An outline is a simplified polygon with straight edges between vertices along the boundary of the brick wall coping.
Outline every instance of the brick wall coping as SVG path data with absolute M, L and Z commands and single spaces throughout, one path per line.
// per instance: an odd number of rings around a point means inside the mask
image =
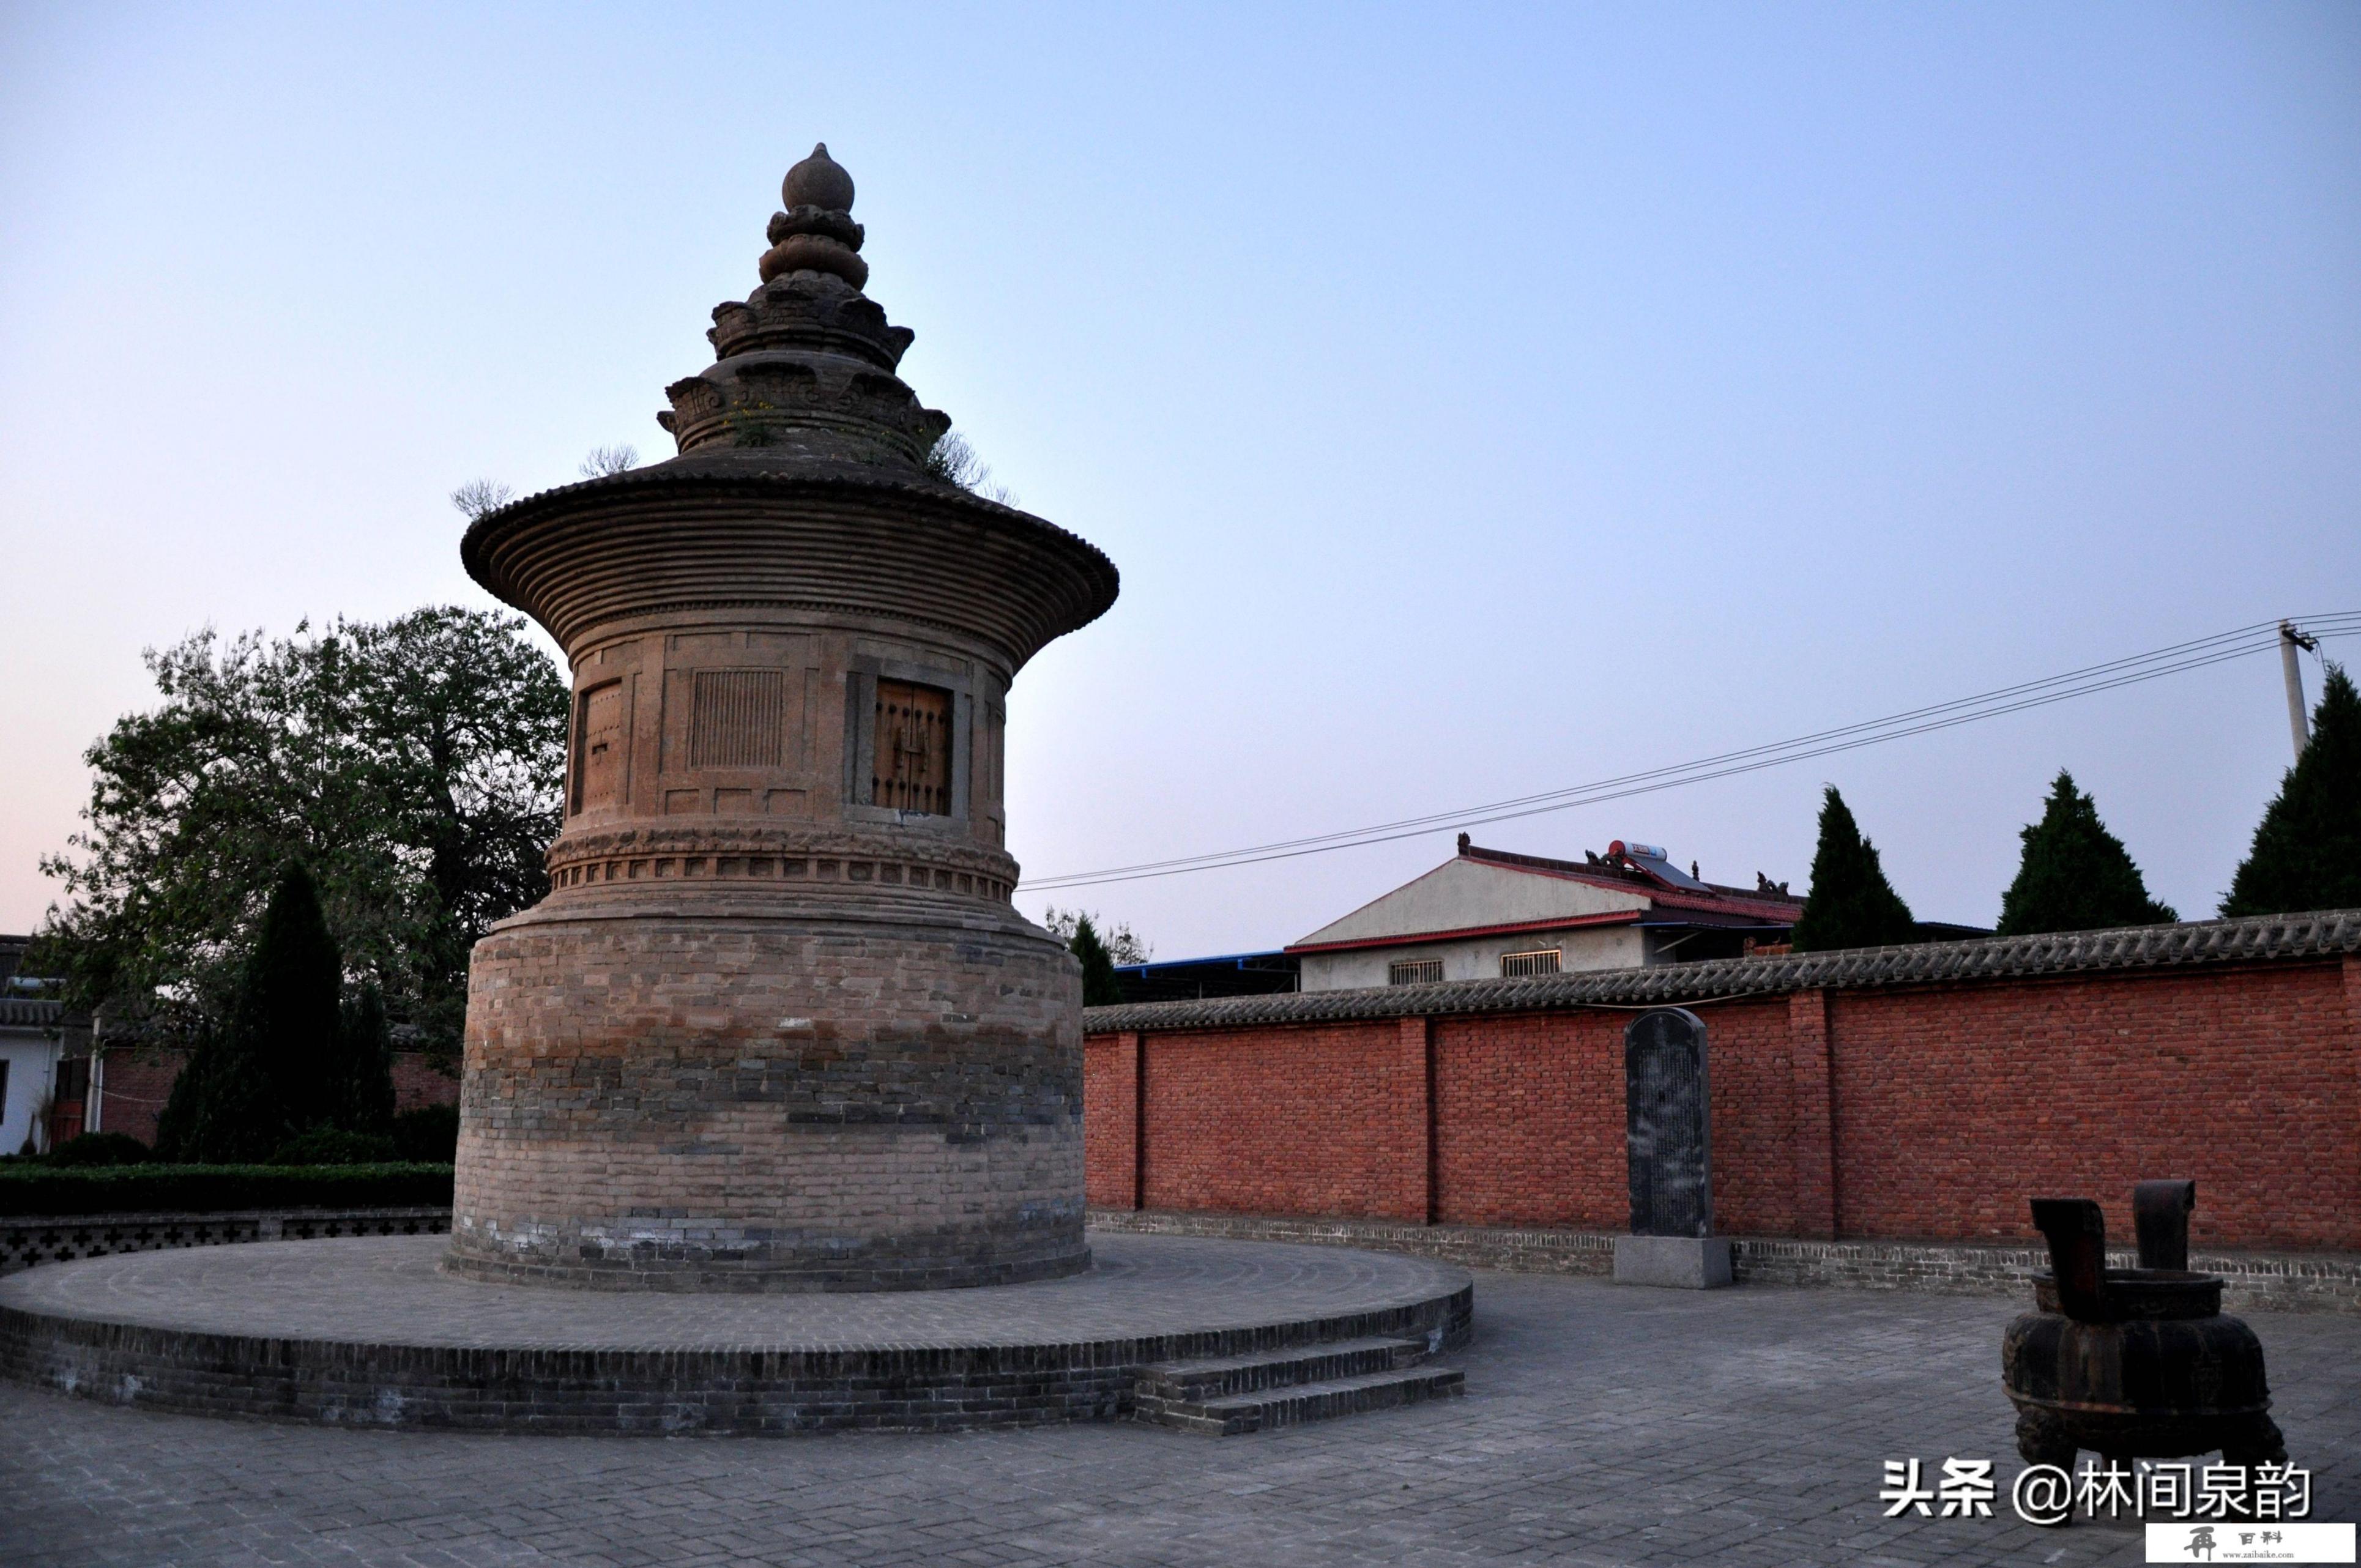
M 1087 1035 L 1243 1027 L 1460 1014 L 1525 1013 L 1587 1007 L 1639 1007 L 1809 991 L 2050 976 L 2084 972 L 2338 958 L 2361 953 L 2361 910 L 2335 910 L 2112 929 L 1735 959 L 1508 980 L 1485 980 L 1086 1008 L 1083 1025 Z

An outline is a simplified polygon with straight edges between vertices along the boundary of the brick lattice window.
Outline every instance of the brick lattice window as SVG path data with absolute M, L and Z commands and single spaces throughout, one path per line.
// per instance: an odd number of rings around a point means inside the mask
M 1503 978 L 1511 978 L 1560 972 L 1563 949 L 1551 948 L 1503 954 L 1500 960 L 1500 973 Z
M 781 765 L 787 690 L 784 671 L 710 669 L 695 672 L 690 733 L 690 763 L 693 768 L 769 769 Z
M 872 805 L 902 811 L 945 816 L 951 815 L 951 696 L 947 690 L 882 679 L 876 685 Z
M 1387 982 L 1390 985 L 1408 985 L 1440 982 L 1444 979 L 1443 960 L 1438 959 L 1396 960 L 1389 964 Z

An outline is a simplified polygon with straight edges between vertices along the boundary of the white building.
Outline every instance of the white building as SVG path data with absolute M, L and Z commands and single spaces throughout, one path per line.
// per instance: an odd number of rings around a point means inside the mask
M 1300 960 L 1303 992 L 1627 968 L 1740 955 L 1759 944 L 1785 942 L 1805 901 L 1759 875 L 1753 890 L 1710 884 L 1673 866 L 1663 850 L 1617 841 L 1604 855 L 1567 861 L 1475 847 L 1463 833 L 1455 858 L 1286 948 Z
M 51 1094 L 62 1046 L 59 1036 L 61 1004 L 9 995 L 0 981 L 0 1154 L 21 1153 L 34 1135 L 40 1107 Z M 35 1142 L 38 1147 L 47 1147 L 46 1129 Z
M 0 1154 L 13 1155 L 25 1151 L 29 1141 L 36 1151 L 49 1148 L 55 1125 L 42 1125 L 42 1112 L 59 1086 L 61 1061 L 70 1056 L 87 1058 L 89 1043 L 88 1021 L 78 1014 L 69 1016 L 61 1003 L 41 997 L 43 984 L 16 973 L 30 938 L 20 936 L 0 936 Z M 68 1063 L 65 1075 L 78 1084 L 88 1076 L 86 1060 Z M 62 1120 L 79 1125 L 80 1105 L 70 1104 Z

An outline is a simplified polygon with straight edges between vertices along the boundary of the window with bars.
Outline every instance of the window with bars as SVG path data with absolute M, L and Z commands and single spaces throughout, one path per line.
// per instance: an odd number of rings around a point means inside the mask
M 1560 972 L 1562 959 L 1562 948 L 1551 948 L 1526 951 L 1501 955 L 1500 972 L 1503 979 Z
M 706 669 L 695 671 L 691 709 L 690 765 L 699 769 L 770 769 L 781 765 L 785 723 L 786 675 L 777 669 Z
M 1444 979 L 1444 965 L 1441 959 L 1395 960 L 1388 965 L 1388 983 L 1391 985 L 1406 985 L 1441 982 Z
M 930 815 L 951 815 L 952 741 L 951 694 L 946 690 L 881 678 L 876 684 L 873 773 L 871 805 L 896 810 Z

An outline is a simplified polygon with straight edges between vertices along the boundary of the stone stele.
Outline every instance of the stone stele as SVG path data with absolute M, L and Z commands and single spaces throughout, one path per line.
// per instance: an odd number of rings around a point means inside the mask
M 1615 1238 L 1614 1277 L 1619 1283 L 1697 1288 L 1728 1286 L 1733 1279 L 1730 1242 L 1712 1235 L 1707 1032 L 1703 1020 L 1686 1009 L 1661 1006 L 1634 1018 L 1626 1028 L 1627 1146 L 1631 1234 Z
M 1004 849 L 1005 728 L 1012 677 L 1042 645 L 1104 613 L 1118 592 L 1115 566 L 1086 541 L 950 483 L 927 462 L 949 425 L 895 374 L 912 338 L 867 297 L 851 179 L 821 147 L 787 174 L 753 294 L 713 311 L 716 363 L 668 388 L 673 458 L 532 496 L 477 518 L 461 548 L 474 579 L 547 628 L 572 665 L 573 712 L 564 826 L 549 852 L 550 896 L 492 929 L 473 952 L 449 1270 L 478 1277 L 577 1286 L 701 1290 L 882 1290 L 1019 1282 L 1085 1269 L 1079 966 L 1010 905 L 1019 869 Z

